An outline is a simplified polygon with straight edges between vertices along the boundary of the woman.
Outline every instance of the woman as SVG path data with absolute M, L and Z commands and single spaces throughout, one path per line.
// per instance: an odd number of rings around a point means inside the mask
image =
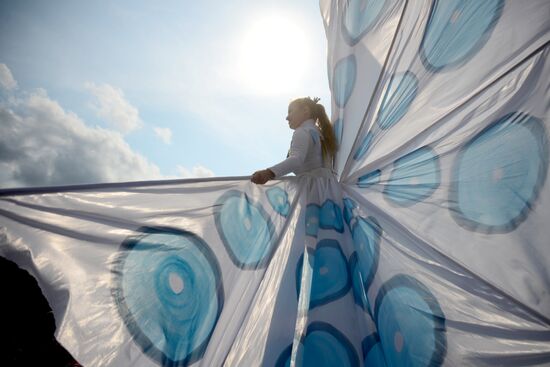
M 255 172 L 252 176 L 251 181 L 257 184 L 263 184 L 270 180 L 281 177 L 291 172 L 300 175 L 305 174 L 324 177 L 331 174 L 333 160 L 337 147 L 336 141 L 332 126 L 323 106 L 318 103 L 319 99 L 307 97 L 294 100 L 289 104 L 287 120 L 291 129 L 295 130 L 292 139 L 288 156 L 285 160 L 269 168 Z

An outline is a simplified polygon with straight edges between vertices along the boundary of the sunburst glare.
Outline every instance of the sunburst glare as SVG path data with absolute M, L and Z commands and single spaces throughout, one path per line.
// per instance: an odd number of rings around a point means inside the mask
M 247 26 L 237 48 L 236 67 L 236 76 L 244 87 L 257 93 L 274 94 L 291 93 L 303 80 L 309 60 L 310 50 L 306 35 L 297 22 L 288 17 L 280 15 L 270 15 L 257 18 Z

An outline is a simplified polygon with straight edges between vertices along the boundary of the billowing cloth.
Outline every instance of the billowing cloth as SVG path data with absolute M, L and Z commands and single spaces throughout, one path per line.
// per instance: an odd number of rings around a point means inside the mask
M 258 187 L 243 177 L 3 191 L 0 198 L 0 253 L 33 273 L 55 313 L 58 339 L 84 366 L 529 366 L 550 364 L 550 192 L 548 184 L 550 84 L 550 1 L 526 1 L 396 1 L 320 1 L 328 40 L 328 65 L 336 133 L 340 142 L 335 175 L 325 172 L 275 180 Z

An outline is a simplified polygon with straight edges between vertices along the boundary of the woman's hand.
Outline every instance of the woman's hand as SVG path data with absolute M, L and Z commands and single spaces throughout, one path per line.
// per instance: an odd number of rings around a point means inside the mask
M 266 169 L 254 172 L 251 178 L 251 181 L 256 184 L 264 184 L 268 181 L 274 178 L 275 178 L 275 176 L 274 172 L 269 169 Z

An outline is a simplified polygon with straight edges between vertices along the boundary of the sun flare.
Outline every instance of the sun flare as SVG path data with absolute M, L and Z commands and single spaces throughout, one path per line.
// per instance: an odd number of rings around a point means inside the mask
M 241 40 L 238 56 L 237 76 L 245 87 L 249 88 L 256 92 L 274 94 L 291 92 L 303 79 L 309 60 L 309 46 L 304 32 L 297 23 L 286 17 L 279 15 L 273 15 L 257 18 L 247 27 L 244 35 Z

